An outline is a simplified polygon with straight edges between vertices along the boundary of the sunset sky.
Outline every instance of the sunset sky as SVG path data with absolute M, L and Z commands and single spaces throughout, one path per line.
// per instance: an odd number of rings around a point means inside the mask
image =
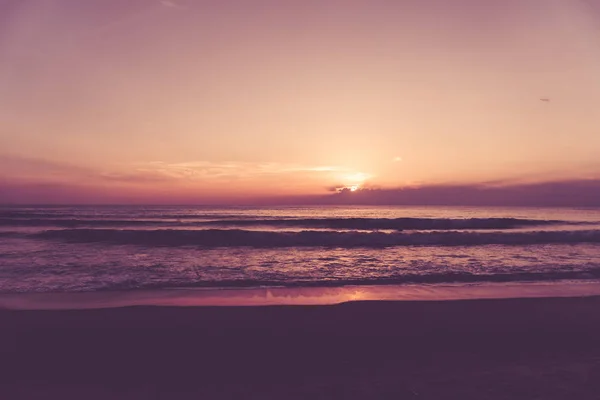
M 393 190 L 408 187 L 538 184 L 542 182 L 596 181 L 600 175 L 600 0 L 345 0 L 341 1 L 223 0 L 0 0 L 0 197 L 0 202 L 62 202 L 233 203 L 253 199 L 295 198 L 334 195 L 337 188 Z

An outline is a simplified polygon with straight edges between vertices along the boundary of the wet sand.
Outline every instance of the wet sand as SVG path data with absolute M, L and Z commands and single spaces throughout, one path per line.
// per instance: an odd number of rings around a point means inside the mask
M 0 398 L 5 399 L 234 399 L 535 399 L 600 399 L 600 297 L 450 301 L 373 301 L 324 306 L 211 307 L 133 307 L 88 310 L 0 311 Z

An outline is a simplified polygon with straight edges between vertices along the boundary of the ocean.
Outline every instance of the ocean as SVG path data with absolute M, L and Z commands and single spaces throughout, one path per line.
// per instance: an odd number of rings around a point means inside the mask
M 0 207 L 0 293 L 81 292 L 150 290 L 181 288 L 286 288 L 397 285 L 483 284 L 533 282 L 557 283 L 594 282 L 600 280 L 600 209 L 496 208 L 464 207 L 220 207 L 65 206 L 61 207 Z

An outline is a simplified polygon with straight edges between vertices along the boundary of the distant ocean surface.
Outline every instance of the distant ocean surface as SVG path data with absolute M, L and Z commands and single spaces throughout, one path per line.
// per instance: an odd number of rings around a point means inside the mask
M 600 209 L 552 209 L 444 207 L 296 207 L 252 208 L 81 206 L 77 207 L 0 207 L 0 293 L 61 292 L 185 288 L 324 287 L 352 285 L 423 285 L 453 283 L 478 284 L 505 282 L 588 282 L 600 280 Z

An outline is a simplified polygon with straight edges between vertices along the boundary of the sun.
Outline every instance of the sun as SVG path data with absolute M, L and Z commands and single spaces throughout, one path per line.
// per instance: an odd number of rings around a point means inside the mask
M 358 172 L 351 173 L 346 173 L 340 176 L 342 183 L 343 181 L 343 186 L 339 187 L 338 191 L 343 191 L 356 192 L 361 190 L 366 180 L 372 177 L 372 175 L 366 173 Z
M 347 182 L 350 186 L 358 186 L 371 177 L 371 175 L 365 173 L 359 172 L 355 172 L 357 173 L 350 173 L 346 174 L 343 176 L 343 180 Z

